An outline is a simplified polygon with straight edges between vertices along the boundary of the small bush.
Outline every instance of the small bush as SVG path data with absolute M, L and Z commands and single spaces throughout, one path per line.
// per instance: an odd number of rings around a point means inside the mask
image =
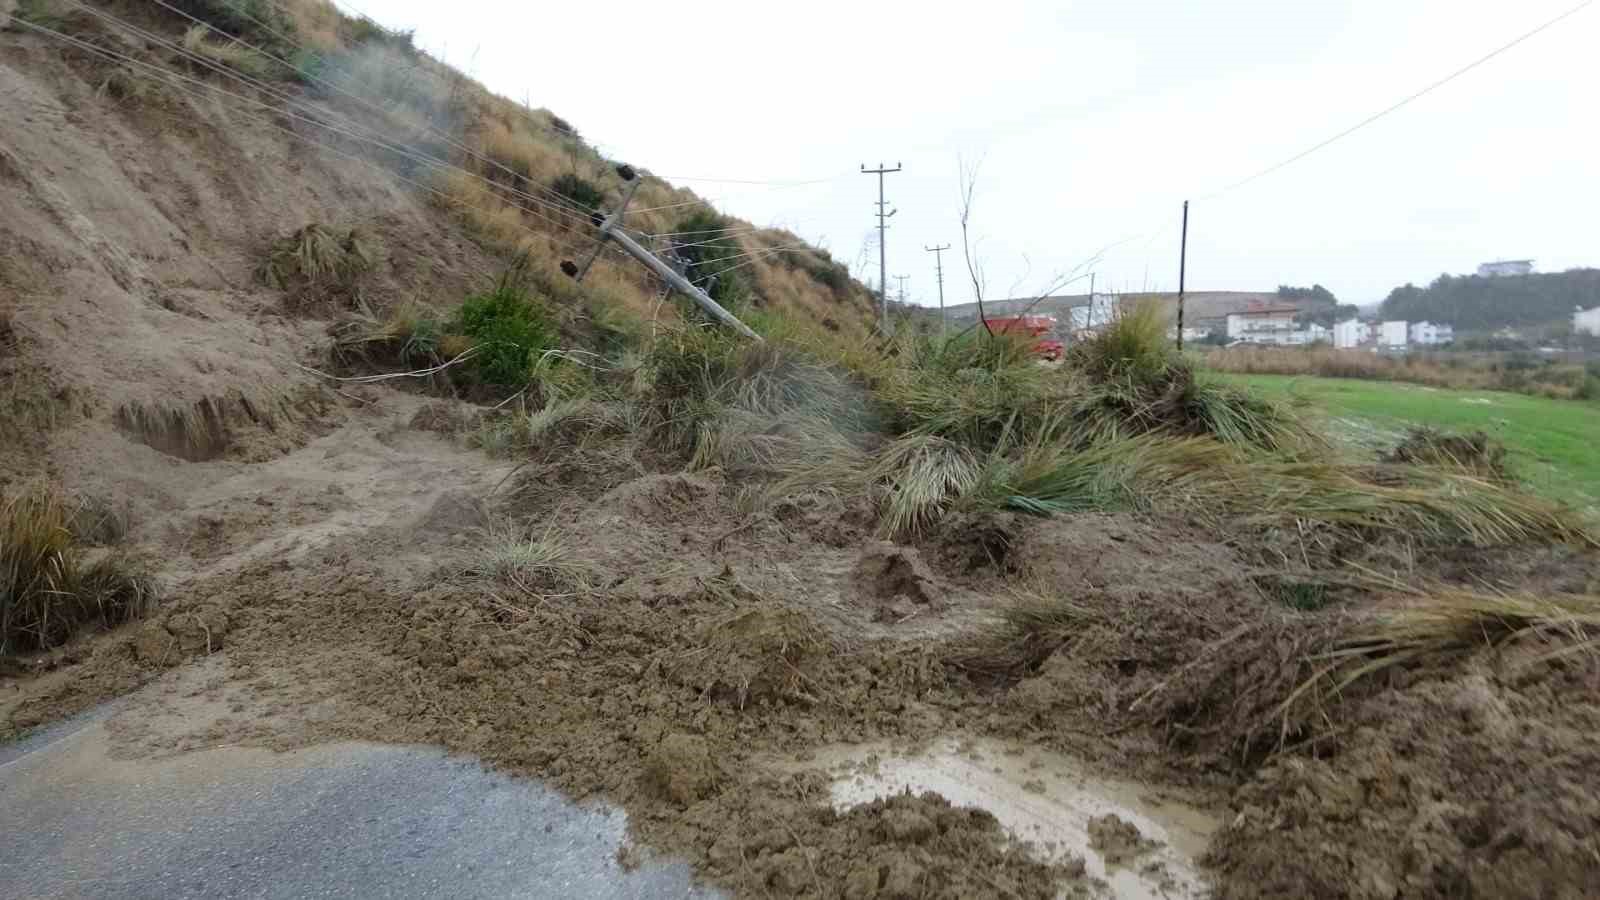
M 209 38 L 211 31 L 206 25 L 195 25 L 186 32 L 182 42 L 185 49 L 192 53 L 206 58 L 258 80 L 293 75 L 283 65 L 237 41 L 220 40 L 214 41 Z
M 14 19 L 58 31 L 64 23 L 69 11 L 64 3 L 57 0 L 19 0 L 13 15 Z
M 601 190 L 591 182 L 574 173 L 564 173 L 551 181 L 551 189 L 561 196 L 586 209 L 598 211 L 604 200 L 604 196 Z
M 521 387 L 527 383 L 537 355 L 555 346 L 557 334 L 544 309 L 531 298 L 527 288 L 526 255 L 503 274 L 492 291 L 468 297 L 458 315 L 458 331 L 473 339 L 478 351 L 472 360 L 473 369 L 484 384 L 502 387 Z
M 285 56 L 294 50 L 297 37 L 297 28 L 294 19 L 277 3 L 270 0 L 175 0 L 174 5 L 208 24 L 219 31 L 263 48 L 279 56 Z
M 153 581 L 120 558 L 111 555 L 85 567 L 70 529 L 73 513 L 57 494 L 41 488 L 22 493 L 0 506 L 0 655 L 48 649 L 64 642 L 85 625 L 96 624 L 107 627 L 144 616 L 156 599 Z
M 1099 380 L 1128 379 L 1137 384 L 1146 384 L 1162 378 L 1174 364 L 1175 354 L 1167 337 L 1167 320 L 1161 307 L 1153 303 L 1142 303 L 1123 313 L 1113 322 L 1088 339 L 1072 347 L 1073 363 L 1076 368 Z
M 725 308 L 732 308 L 741 304 L 752 294 L 744 271 L 731 268 L 741 260 L 736 258 L 745 252 L 739 241 L 722 230 L 735 224 L 733 220 L 708 209 L 698 209 L 669 230 L 682 234 L 679 244 L 671 252 L 685 264 L 686 276 Z

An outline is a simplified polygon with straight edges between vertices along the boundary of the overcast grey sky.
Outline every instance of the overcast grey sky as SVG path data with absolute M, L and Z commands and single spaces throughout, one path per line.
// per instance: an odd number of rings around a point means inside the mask
M 982 161 L 973 222 L 992 297 L 1028 292 L 1114 241 L 1149 234 L 1112 249 L 1096 267 L 1099 288 L 1176 289 L 1180 202 L 1191 198 L 1189 288 L 1254 290 L 1320 281 L 1346 302 L 1375 303 L 1397 284 L 1472 270 L 1481 260 L 1532 257 L 1543 272 L 1600 262 L 1596 51 L 1600 49 L 1600 6 L 1592 6 L 1416 102 L 1290 167 L 1208 201 L 1200 199 L 1305 149 L 1576 5 L 1577 0 L 1097 0 L 963 4 L 834 2 L 509 3 L 480 0 L 350 0 L 386 25 L 415 29 L 418 44 L 471 72 L 498 93 L 554 110 L 609 155 L 673 177 L 736 216 L 792 229 L 853 263 L 872 225 L 877 179 L 857 172 L 860 163 L 903 163 L 905 172 L 890 176 L 889 274 L 907 276 L 912 301 L 936 303 L 931 243 L 955 243 L 957 256 L 946 255 L 948 302 L 972 299 L 959 260 L 958 158 Z M 801 185 L 745 185 L 692 178 L 827 181 Z

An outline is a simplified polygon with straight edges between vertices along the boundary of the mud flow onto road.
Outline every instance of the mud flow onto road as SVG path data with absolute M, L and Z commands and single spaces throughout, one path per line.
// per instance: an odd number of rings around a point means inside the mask
M 946 737 L 916 752 L 882 743 L 821 748 L 804 764 L 823 767 L 830 775 L 829 794 L 835 808 L 845 811 L 885 798 L 934 792 L 957 806 L 979 809 L 993 816 L 1007 833 L 1044 859 L 1083 870 L 1083 891 L 1122 898 L 1205 897 L 1206 883 L 1196 862 L 1219 823 L 1212 815 L 1154 787 L 1097 777 L 1082 762 L 1065 755 L 996 740 Z

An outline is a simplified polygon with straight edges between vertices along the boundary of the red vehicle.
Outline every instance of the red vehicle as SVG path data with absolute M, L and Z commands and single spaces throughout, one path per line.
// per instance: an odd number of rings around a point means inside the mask
M 1053 332 L 1057 323 L 1056 317 L 1041 315 L 1026 315 L 1009 317 L 989 318 L 985 321 L 991 333 L 1026 334 L 1035 338 L 1034 352 L 1043 359 L 1054 361 L 1061 360 L 1063 353 L 1063 345 L 1061 341 L 1044 336 Z

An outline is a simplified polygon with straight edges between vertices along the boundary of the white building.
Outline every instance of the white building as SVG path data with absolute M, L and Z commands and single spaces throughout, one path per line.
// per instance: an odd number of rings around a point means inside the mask
M 1524 275 L 1531 274 L 1533 269 L 1533 260 L 1504 260 L 1479 264 L 1477 274 L 1483 277 L 1494 277 Z
M 1579 309 L 1573 313 L 1573 329 L 1575 333 L 1581 334 L 1600 335 L 1600 305 L 1594 308 L 1586 310 Z
M 1407 334 L 1410 343 L 1426 346 L 1432 346 L 1450 343 L 1453 341 L 1453 326 L 1446 324 L 1436 324 L 1425 321 L 1410 323 Z
M 1333 343 L 1336 348 L 1345 349 L 1355 348 L 1365 341 L 1368 333 L 1366 325 L 1356 318 L 1342 322 L 1335 323 L 1333 330 Z
M 1377 342 L 1379 346 L 1389 348 L 1403 348 L 1407 345 L 1408 331 L 1408 323 L 1404 320 L 1382 321 L 1379 331 Z
M 1330 341 L 1332 332 L 1329 328 L 1311 322 L 1306 329 L 1291 332 L 1289 339 L 1289 344 L 1304 345 Z
M 1226 332 L 1230 342 L 1242 341 L 1250 343 L 1289 344 L 1295 331 L 1295 318 L 1299 309 L 1291 305 L 1273 305 L 1259 307 L 1241 312 L 1228 314 L 1226 318 Z
M 1076 331 L 1096 329 L 1109 324 L 1115 319 L 1117 307 L 1116 295 L 1111 294 L 1091 294 L 1089 305 L 1073 307 L 1069 310 L 1071 330 Z

